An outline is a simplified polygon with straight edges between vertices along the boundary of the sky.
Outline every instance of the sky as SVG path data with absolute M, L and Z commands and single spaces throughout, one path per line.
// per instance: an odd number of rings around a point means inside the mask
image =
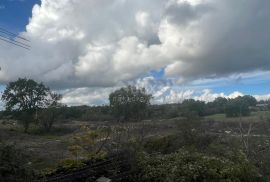
M 107 103 L 109 93 L 119 88 L 130 84 L 139 87 L 144 87 L 154 96 L 153 103 L 174 103 L 190 98 L 207 101 L 211 101 L 218 97 L 232 98 L 246 94 L 255 96 L 258 100 L 270 97 L 270 2 L 263 0 L 132 0 L 57 0 L 0 0 L 0 28 L 4 28 L 30 40 L 31 50 L 28 51 L 0 41 L 0 81 L 1 85 L 0 90 L 4 89 L 6 84 L 21 77 L 31 78 L 44 83 L 54 90 L 63 94 L 63 102 L 68 105 L 99 105 Z

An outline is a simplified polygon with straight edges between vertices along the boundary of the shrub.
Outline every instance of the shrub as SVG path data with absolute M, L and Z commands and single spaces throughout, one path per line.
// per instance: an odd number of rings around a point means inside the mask
M 192 153 L 184 149 L 180 149 L 180 150 L 174 153 L 166 155 L 150 155 L 144 153 L 139 157 L 138 166 L 140 170 L 140 175 L 137 175 L 137 181 L 143 181 L 147 182 L 153 181 L 172 182 L 170 181 L 179 182 L 199 182 L 203 181 L 230 182 L 232 181 L 237 182 L 249 182 L 260 181 L 260 176 L 256 167 L 255 167 L 248 162 L 243 155 L 244 154 L 239 154 L 239 160 L 231 161 L 227 159 L 214 157 L 195 152 Z
M 0 177 L 1 181 L 24 182 L 32 181 L 34 176 L 33 170 L 29 166 L 25 155 L 18 150 L 11 146 L 0 144 Z

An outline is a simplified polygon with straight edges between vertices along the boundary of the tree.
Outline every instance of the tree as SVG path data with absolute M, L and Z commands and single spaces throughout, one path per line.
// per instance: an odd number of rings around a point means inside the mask
M 253 98 L 255 97 L 248 95 L 246 95 L 242 97 L 243 102 L 244 102 L 249 106 L 256 106 L 257 102 L 256 98 Z
M 228 101 L 227 99 L 222 97 L 220 97 L 216 98 L 213 102 L 211 102 L 207 105 L 210 105 L 208 106 L 214 109 L 216 111 L 213 113 L 223 113 L 225 112 L 225 108 Z
M 248 116 L 250 114 L 250 110 L 249 107 L 251 106 L 255 106 L 257 102 L 255 98 L 251 96 L 246 96 L 240 97 L 240 96 L 234 99 L 229 99 L 227 103 L 225 108 L 225 112 L 227 117 L 231 117 Z
M 20 121 L 21 121 L 24 127 L 25 131 L 26 133 L 28 129 L 30 124 L 34 120 L 33 116 L 35 111 L 39 108 L 47 108 L 49 103 L 53 104 L 55 101 L 54 96 L 48 87 L 47 87 L 42 83 L 38 83 L 33 80 L 24 78 L 19 78 L 18 80 L 14 82 L 10 82 L 7 86 L 2 96 L 2 100 L 6 103 L 6 109 L 7 111 L 11 111 L 15 117 L 16 118 Z
M 125 120 L 136 119 L 134 120 L 139 120 L 146 116 L 148 107 L 150 104 L 150 100 L 152 97 L 152 95 L 146 93 L 146 90 L 143 88 L 139 89 L 135 87 L 131 86 L 127 86 L 129 87 L 119 89 L 109 95 L 110 106 L 114 115 L 117 119 L 121 118 Z
M 196 101 L 193 99 L 187 99 L 189 100 L 184 100 L 182 104 L 181 105 L 181 111 L 183 116 L 188 118 L 192 118 L 198 116 L 203 116 L 205 115 L 205 111 L 206 107 L 205 102 L 200 101 Z
M 43 128 L 48 132 L 49 131 L 50 131 L 57 117 L 58 112 L 60 107 L 63 106 L 59 103 L 59 99 L 60 101 L 62 97 L 60 94 L 52 93 L 50 93 L 50 98 L 49 96 L 46 102 L 46 104 L 47 108 L 43 108 L 39 114 L 39 118 L 38 119 Z

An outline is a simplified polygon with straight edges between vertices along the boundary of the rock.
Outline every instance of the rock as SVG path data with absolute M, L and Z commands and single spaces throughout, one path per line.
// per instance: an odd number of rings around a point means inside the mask
M 97 179 L 96 182 L 111 182 L 111 179 L 105 178 L 106 177 L 101 177 Z

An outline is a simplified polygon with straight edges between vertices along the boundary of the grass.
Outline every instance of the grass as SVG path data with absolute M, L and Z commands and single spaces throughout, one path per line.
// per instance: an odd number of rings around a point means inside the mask
M 28 133 L 24 133 L 24 130 L 22 126 L 16 123 L 16 124 L 5 123 L 3 124 L 0 120 L 0 140 L 6 142 L 4 143 L 14 145 L 18 148 L 23 150 L 27 155 L 31 156 L 31 161 L 29 161 L 34 168 L 38 171 L 47 168 L 52 168 L 56 166 L 58 162 L 66 157 L 67 153 L 67 149 L 70 144 L 69 143 L 73 133 L 76 129 L 69 126 L 60 125 L 56 125 L 50 132 L 46 132 L 38 126 L 32 125 L 29 129 Z
M 47 131 L 42 128 L 38 127 L 33 127 L 29 130 L 29 134 L 33 135 L 42 136 L 49 136 L 56 137 L 66 135 L 74 132 L 74 129 L 70 127 L 62 126 L 63 127 L 56 126 L 58 127 L 52 127 L 50 131 Z
M 251 116 L 246 116 L 241 118 L 239 117 L 233 118 L 229 118 L 224 114 L 216 114 L 208 116 L 205 117 L 206 120 L 212 120 L 222 122 L 228 122 L 239 121 L 241 119 L 243 121 L 251 121 L 258 122 L 270 118 L 270 111 L 256 111 L 258 112 L 253 112 L 249 115 Z
M 41 129 L 40 127 L 32 125 L 27 134 L 23 133 L 23 129 L 20 125 L 11 123 L 5 124 L 1 124 L 0 120 L 0 136 L 3 141 L 10 143 L 16 143 L 18 148 L 19 147 L 29 153 L 32 158 L 31 163 L 37 170 L 41 170 L 47 168 L 52 168 L 56 166 L 59 161 L 67 157 L 68 153 L 68 148 L 74 133 L 80 132 L 79 128 L 84 125 L 91 125 L 94 129 L 104 125 L 113 127 L 118 125 L 114 123 L 100 122 L 90 122 L 74 121 L 67 123 L 56 123 L 55 127 L 48 133 Z M 155 137 L 160 136 L 165 136 L 174 133 L 178 132 L 178 123 L 182 121 L 182 118 L 176 118 L 173 119 L 148 120 L 144 122 L 144 131 L 148 134 Z M 270 111 L 260 111 L 251 113 L 251 116 L 241 118 L 246 121 L 254 121 L 259 122 L 265 119 L 270 118 Z M 228 118 L 223 114 L 217 114 L 205 117 L 205 120 L 210 120 L 218 122 L 235 122 L 239 121 L 239 118 Z M 131 129 L 130 133 L 135 135 L 139 130 L 141 123 L 129 123 Z M 217 126 L 216 130 L 222 129 L 224 128 L 222 124 Z
M 225 114 L 215 114 L 213 115 L 207 116 L 204 118 L 208 120 L 221 121 L 226 119 L 226 118 Z
M 256 111 L 258 112 L 253 112 L 252 114 L 258 117 L 266 117 L 270 118 L 270 111 Z

